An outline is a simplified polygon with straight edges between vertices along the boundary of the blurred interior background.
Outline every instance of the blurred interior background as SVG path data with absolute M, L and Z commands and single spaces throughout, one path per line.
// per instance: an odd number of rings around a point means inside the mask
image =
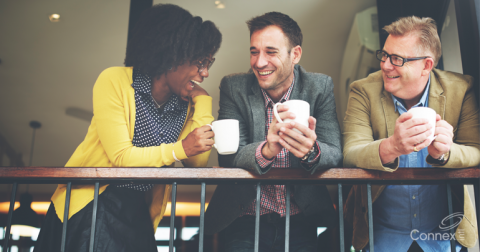
M 52 0 L 36 1 L 1 0 L 0 5 L 0 166 L 28 166 L 63 167 L 75 149 L 85 136 L 92 116 L 92 88 L 99 73 L 107 67 L 123 65 L 127 41 L 129 23 L 133 22 L 130 10 L 145 0 Z M 277 11 L 287 14 L 297 21 L 302 30 L 304 38 L 302 59 L 300 63 L 307 71 L 324 73 L 332 77 L 334 83 L 338 118 L 341 124 L 346 107 L 350 83 L 379 69 L 379 63 L 374 56 L 374 51 L 381 48 L 386 36 L 380 32 L 382 27 L 399 17 L 409 15 L 430 16 L 437 21 L 442 40 L 443 60 L 438 68 L 463 73 L 457 19 L 456 0 L 414 0 L 402 1 L 372 0 L 264 0 L 260 1 L 250 0 L 237 1 L 229 0 L 186 0 L 164 1 L 156 0 L 152 3 L 173 3 L 185 8 L 193 14 L 214 22 L 222 32 L 223 41 L 215 62 L 209 72 L 210 76 L 202 85 L 213 98 L 213 116 L 218 116 L 219 86 L 221 78 L 227 74 L 249 71 L 249 32 L 245 22 L 252 17 L 271 11 Z M 200 185 L 179 185 L 177 200 L 177 226 L 176 251 L 192 251 L 188 246 L 193 243 L 198 226 Z M 36 184 L 18 186 L 19 194 L 29 193 L 33 198 L 32 208 L 38 215 L 38 227 L 49 205 L 50 198 L 57 185 Z M 0 226 L 4 225 L 8 208 L 11 185 L 0 183 Z M 32 237 L 13 236 L 12 251 L 30 251 L 36 238 L 34 233 Z M 168 230 L 160 227 L 156 237 L 159 242 L 159 252 L 168 247 Z M 217 166 L 217 152 L 213 149 L 208 166 Z M 215 189 L 215 185 L 207 185 L 207 203 Z M 215 250 L 215 236 L 205 244 Z M 33 130 L 30 121 L 38 121 L 42 126 Z M 166 217 L 159 226 L 168 226 L 170 217 Z M 331 187 L 331 194 L 335 196 L 335 188 Z M 20 205 L 20 197 L 16 206 Z

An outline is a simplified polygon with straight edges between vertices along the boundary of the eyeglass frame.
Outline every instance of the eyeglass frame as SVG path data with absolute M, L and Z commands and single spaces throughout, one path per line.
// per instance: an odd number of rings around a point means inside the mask
M 205 69 L 209 70 L 215 61 L 215 58 L 210 59 L 206 58 L 204 59 L 200 61 L 200 60 L 196 62 L 196 65 L 198 69 L 198 73 L 202 73 Z M 202 62 L 207 61 L 210 63 L 206 65 Z
M 392 65 L 396 66 L 403 67 L 406 62 L 419 60 L 422 59 L 431 58 L 430 56 L 416 57 L 410 58 L 406 58 L 393 54 L 389 54 L 386 52 L 382 50 L 377 50 L 376 53 L 376 57 L 379 61 L 383 62 L 387 61 L 378 58 L 379 53 L 382 53 L 382 57 L 385 52 L 387 59 L 390 58 L 390 61 Z M 393 63 L 392 58 L 391 56 L 395 56 L 402 59 L 402 65 L 398 65 Z

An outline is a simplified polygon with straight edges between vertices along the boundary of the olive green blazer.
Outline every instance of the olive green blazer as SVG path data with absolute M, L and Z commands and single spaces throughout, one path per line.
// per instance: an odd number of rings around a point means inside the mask
M 381 70 L 365 78 L 352 83 L 344 122 L 343 145 L 344 167 L 357 167 L 392 172 L 398 169 L 399 162 L 398 158 L 389 166 L 382 165 L 379 154 L 380 142 L 393 135 L 396 121 L 400 114 L 395 109 L 391 94 L 384 89 Z M 432 164 L 432 166 L 443 168 L 462 168 L 478 166 L 480 162 L 479 112 L 472 86 L 472 78 L 461 74 L 433 69 L 430 75 L 429 107 L 433 109 L 454 128 L 454 135 L 449 157 L 447 163 L 441 166 Z M 353 234 L 352 243 L 356 249 L 361 249 L 368 244 L 367 193 L 366 185 L 352 187 L 345 207 L 345 217 L 348 224 L 353 225 Z M 478 237 L 476 218 L 474 209 L 466 187 L 459 185 L 453 185 L 452 189 L 454 196 L 454 212 L 464 212 L 464 217 L 456 231 L 456 238 L 463 246 L 470 247 L 474 246 Z M 372 200 L 376 200 L 386 186 L 372 185 Z M 429 162 L 430 155 L 426 161 Z

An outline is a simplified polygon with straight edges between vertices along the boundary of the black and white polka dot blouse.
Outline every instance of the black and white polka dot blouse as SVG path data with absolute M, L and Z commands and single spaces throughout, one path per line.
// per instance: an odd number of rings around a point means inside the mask
M 132 144 L 137 147 L 143 147 L 158 146 L 164 143 L 172 143 L 176 142 L 181 131 L 187 114 L 188 102 L 182 100 L 176 95 L 172 94 L 169 99 L 162 108 L 158 109 L 155 104 L 151 95 L 151 89 L 152 83 L 151 79 L 147 76 L 134 69 L 133 72 L 133 81 L 132 86 L 135 91 L 136 115 L 134 134 Z M 117 187 L 123 187 L 141 191 L 149 191 L 155 184 L 124 184 Z

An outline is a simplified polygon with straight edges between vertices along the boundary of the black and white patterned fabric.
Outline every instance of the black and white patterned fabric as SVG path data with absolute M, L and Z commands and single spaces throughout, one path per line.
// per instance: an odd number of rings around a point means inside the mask
M 132 144 L 137 147 L 143 147 L 158 146 L 164 143 L 176 143 L 181 131 L 186 117 L 188 108 L 188 102 L 182 100 L 176 95 L 172 94 L 166 103 L 163 108 L 157 109 L 151 95 L 151 89 L 152 83 L 151 79 L 147 76 L 134 69 L 133 72 L 133 81 L 132 86 L 135 91 L 136 115 L 134 134 Z M 124 184 L 117 187 L 123 187 L 141 191 L 149 191 L 155 184 Z

